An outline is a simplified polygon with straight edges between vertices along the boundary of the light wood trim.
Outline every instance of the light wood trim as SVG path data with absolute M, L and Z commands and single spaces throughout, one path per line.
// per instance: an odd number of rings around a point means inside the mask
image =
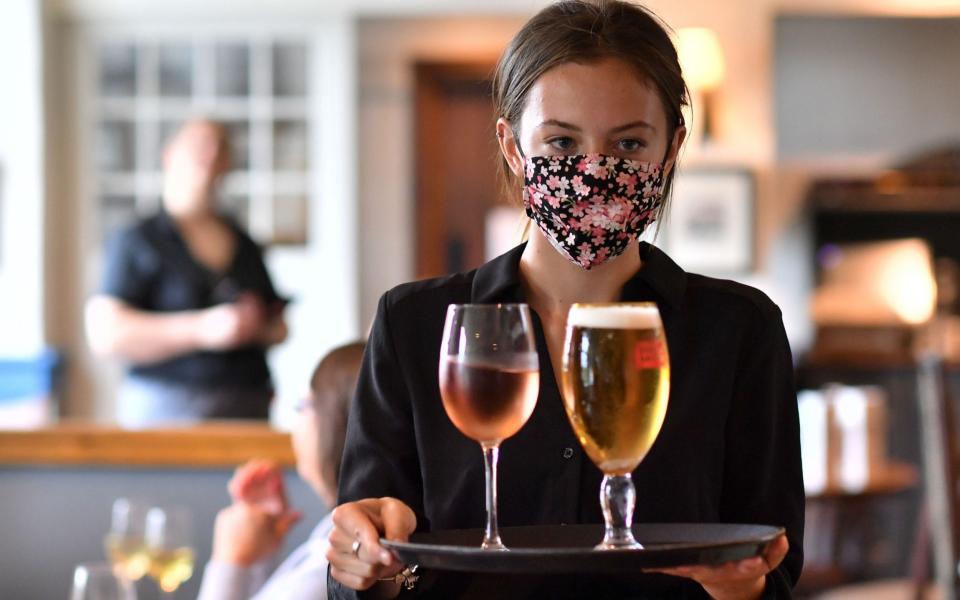
M 896 494 L 912 489 L 917 486 L 920 477 L 917 467 L 909 463 L 897 462 L 891 462 L 879 472 L 871 474 L 870 480 L 863 489 L 855 490 L 847 490 L 837 486 L 827 488 L 819 492 L 807 495 L 808 500 L 846 498 L 856 498 L 881 495 Z
M 289 468 L 295 463 L 289 434 L 275 430 L 264 424 L 216 422 L 189 427 L 139 430 L 126 430 L 115 427 L 76 423 L 67 423 L 39 430 L 19 431 L 0 431 L 0 465 L 69 465 L 208 468 L 232 467 L 254 457 L 272 459 Z

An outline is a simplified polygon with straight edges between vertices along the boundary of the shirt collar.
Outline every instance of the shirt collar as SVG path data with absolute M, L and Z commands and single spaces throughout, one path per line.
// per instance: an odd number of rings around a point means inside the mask
M 621 298 L 626 301 L 637 300 L 649 297 L 650 290 L 672 308 L 680 307 L 686 289 L 687 275 L 680 267 L 658 248 L 642 241 L 638 247 L 643 263 L 639 271 L 625 284 Z M 472 285 L 471 303 L 487 303 L 499 301 L 518 301 L 522 299 L 519 274 L 519 265 L 526 243 L 523 243 L 506 253 L 486 263 L 477 269 Z

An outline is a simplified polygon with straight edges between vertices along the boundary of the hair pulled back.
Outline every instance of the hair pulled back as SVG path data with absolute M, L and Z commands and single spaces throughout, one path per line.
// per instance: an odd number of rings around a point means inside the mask
M 607 58 L 620 59 L 633 67 L 639 76 L 657 92 L 667 116 L 667 144 L 672 141 L 676 128 L 684 124 L 682 109 L 688 104 L 689 94 L 681 72 L 677 54 L 666 25 L 648 9 L 620 0 L 562 0 L 543 9 L 527 22 L 512 40 L 498 62 L 493 79 L 493 99 L 497 118 L 505 118 L 517 132 L 530 88 L 549 69 L 565 63 L 588 63 Z M 515 191 L 520 182 L 515 181 L 505 160 L 499 165 L 508 190 Z M 660 210 L 661 215 L 666 211 L 675 168 L 664 181 L 664 202 Z

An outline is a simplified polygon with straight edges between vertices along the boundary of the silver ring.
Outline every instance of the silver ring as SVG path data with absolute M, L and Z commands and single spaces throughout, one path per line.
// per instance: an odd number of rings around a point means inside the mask
M 361 542 L 358 540 L 354 540 L 351 546 L 351 552 L 355 557 L 359 558 L 359 553 L 361 546 Z

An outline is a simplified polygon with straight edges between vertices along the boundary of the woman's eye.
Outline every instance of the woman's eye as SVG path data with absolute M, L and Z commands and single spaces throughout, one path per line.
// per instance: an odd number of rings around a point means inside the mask
M 634 152 L 639 150 L 646 146 L 643 141 L 635 139 L 622 139 L 618 144 L 620 150 L 627 152 Z
M 556 137 L 548 140 L 548 144 L 554 148 L 558 150 L 564 151 L 569 150 L 573 147 L 574 143 L 573 139 L 569 137 Z

